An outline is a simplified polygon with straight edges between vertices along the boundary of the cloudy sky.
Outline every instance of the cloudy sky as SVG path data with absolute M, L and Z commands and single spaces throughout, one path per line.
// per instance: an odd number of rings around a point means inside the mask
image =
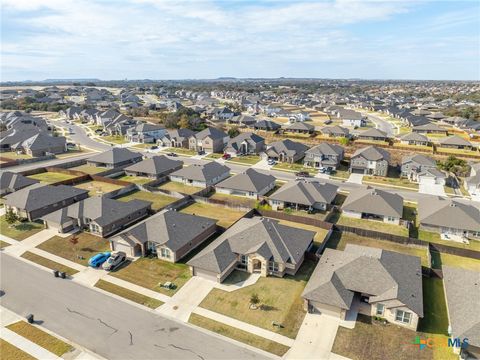
M 291 77 L 401 79 L 453 79 L 480 80 L 480 1 L 466 1 L 352 1 L 348 0 L 326 1 L 277 1 L 127 0 L 1 0 L 1 80 L 40 80 L 48 78 L 158 79 L 214 78 L 223 76 L 246 77 Z

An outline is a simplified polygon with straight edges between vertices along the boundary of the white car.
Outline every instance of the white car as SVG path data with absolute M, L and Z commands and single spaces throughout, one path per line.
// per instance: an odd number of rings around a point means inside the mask
M 108 259 L 102 264 L 102 268 L 105 270 L 109 271 L 113 270 L 122 264 L 126 259 L 126 253 L 121 251 L 113 253 L 112 253 Z

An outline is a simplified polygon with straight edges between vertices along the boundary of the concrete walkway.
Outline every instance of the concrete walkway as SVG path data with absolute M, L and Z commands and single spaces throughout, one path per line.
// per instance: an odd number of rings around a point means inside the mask
M 428 194 L 433 195 L 446 196 L 443 185 L 435 184 L 419 184 L 419 193 Z
M 47 240 L 58 234 L 57 230 L 49 229 L 45 229 L 27 238 L 22 241 L 19 241 L 13 245 L 8 247 L 4 250 L 5 252 L 15 256 L 21 256 L 24 252 L 28 251 L 33 248 L 34 248 Z
M 261 276 L 259 273 L 254 273 L 256 274 L 252 274 L 244 281 L 238 282 L 234 284 L 227 284 L 215 283 L 214 287 L 224 291 L 230 292 L 255 284 Z
M 0 337 L 11 344 L 34 357 L 38 359 L 47 360 L 56 359 L 60 359 L 59 357 L 29 340 L 6 328 L 2 328 L 0 331 Z
M 287 359 L 329 359 L 338 328 L 339 324 L 339 319 L 334 317 L 323 314 L 313 314 L 307 313 L 304 319 L 301 327 L 298 333 L 294 344 L 286 356 Z
M 215 312 L 202 308 L 198 307 L 192 312 L 194 313 L 211 319 L 225 324 L 256 335 L 276 342 L 290 347 L 294 345 L 295 340 L 287 337 L 262 328 L 249 324 Z

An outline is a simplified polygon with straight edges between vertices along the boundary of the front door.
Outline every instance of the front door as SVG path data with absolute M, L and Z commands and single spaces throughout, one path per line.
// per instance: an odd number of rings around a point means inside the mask
M 257 259 L 253 260 L 253 272 L 261 272 L 261 261 Z

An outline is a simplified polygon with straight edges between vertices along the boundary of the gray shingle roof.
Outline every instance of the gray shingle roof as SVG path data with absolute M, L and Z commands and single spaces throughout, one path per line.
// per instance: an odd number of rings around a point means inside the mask
M 312 181 L 303 180 L 299 181 L 293 181 L 283 186 L 273 194 L 269 198 L 275 200 L 300 204 L 308 206 L 312 206 L 316 203 L 325 203 L 330 204 L 337 194 L 338 186 L 328 183 L 321 183 L 317 181 Z
M 137 161 L 142 158 L 142 154 L 140 153 L 133 152 L 125 148 L 114 148 L 101 153 L 90 157 L 87 161 L 99 163 L 111 164 L 113 165 L 127 161 Z
M 402 164 L 404 164 L 408 162 L 412 162 L 419 165 L 423 166 L 432 167 L 436 167 L 436 162 L 433 158 L 420 154 L 412 154 L 406 156 L 402 158 Z
M 204 164 L 193 164 L 189 166 L 185 167 L 170 174 L 172 176 L 176 176 L 192 180 L 201 181 L 209 181 L 213 179 L 226 173 L 229 173 L 230 169 L 226 166 L 218 163 L 214 161 Z
M 448 227 L 456 229 L 460 229 L 474 231 L 479 231 L 480 227 L 480 210 L 474 206 L 450 199 L 446 199 L 439 197 L 432 197 L 427 200 L 419 200 L 418 205 L 418 214 L 420 223 L 442 227 Z
M 325 155 L 335 155 L 339 156 L 343 154 L 344 153 L 344 149 L 340 146 L 335 144 L 326 143 L 322 143 L 318 145 L 311 148 L 306 151 L 306 154 Z
M 272 151 L 278 154 L 285 152 L 289 156 L 293 156 L 297 154 L 301 154 L 306 153 L 304 152 L 310 148 L 308 146 L 302 143 L 293 141 L 289 139 L 284 139 L 286 140 L 277 141 L 269 145 L 267 151 Z
M 294 264 L 300 261 L 306 251 L 313 240 L 315 233 L 313 232 L 279 224 L 278 220 L 256 217 L 252 218 L 242 218 L 196 256 L 188 262 L 188 264 L 202 269 L 219 273 L 227 269 L 230 264 L 237 258 L 237 254 L 245 254 L 259 253 L 266 259 L 284 263 L 288 262 Z
M 292 130 L 309 131 L 313 131 L 315 128 L 316 127 L 312 125 L 305 122 L 296 122 L 286 127 L 287 130 Z
M 207 128 L 199 132 L 194 135 L 196 139 L 201 140 L 202 140 L 208 136 L 209 137 L 213 139 L 222 139 L 226 137 L 228 137 L 228 135 L 224 132 L 223 131 L 213 127 L 207 127 Z
M 442 266 L 444 283 L 450 324 L 452 329 L 452 337 L 457 337 L 461 339 L 468 338 L 471 345 L 480 347 L 480 313 L 478 309 L 480 305 L 480 272 L 447 266 Z
M 355 152 L 352 156 L 352 158 L 359 156 L 361 156 L 370 161 L 375 161 L 384 160 L 388 161 L 390 160 L 390 156 L 389 152 L 381 148 L 373 146 L 367 146 L 369 147 L 362 148 L 355 151 Z
M 448 145 L 467 146 L 472 146 L 472 144 L 468 141 L 456 135 L 448 137 L 447 137 L 440 140 L 439 141 L 440 144 L 444 145 Z
M 363 131 L 357 135 L 359 136 L 357 137 L 370 137 L 383 138 L 387 138 L 387 133 L 381 130 L 374 128 L 370 128 L 370 129 Z
M 353 192 L 350 192 L 342 206 L 342 210 L 361 212 L 384 216 L 391 216 L 401 218 L 403 214 L 403 198 L 399 195 L 378 189 L 373 189 L 369 187 L 359 189 Z
M 249 168 L 244 172 L 233 176 L 221 182 L 216 185 L 217 188 L 223 188 L 230 189 L 253 192 L 257 192 L 265 188 L 275 182 L 276 178 L 273 176 L 268 174 L 264 174 L 253 169 Z
M 420 133 L 412 132 L 401 137 L 400 139 L 404 141 L 412 141 L 425 142 L 429 142 L 428 138 Z
M 304 298 L 344 309 L 350 309 L 355 291 L 370 294 L 370 303 L 394 300 L 399 302 L 423 318 L 423 306 L 421 260 L 417 257 L 379 249 L 347 244 L 344 251 L 326 249 L 312 275 L 302 295 Z
M 38 183 L 40 181 L 33 179 L 29 178 L 19 174 L 7 171 L 5 171 L 0 173 L 0 188 L 2 192 L 6 191 L 13 192 L 28 186 Z
M 167 174 L 178 168 L 183 166 L 183 161 L 170 159 L 163 155 L 158 156 L 153 156 L 152 158 L 146 159 L 125 168 L 124 171 L 140 172 L 152 175 L 160 175 Z
M 321 129 L 321 132 L 325 134 L 330 134 L 334 136 L 342 136 L 347 137 L 349 134 L 349 130 L 346 128 L 340 127 L 342 126 L 334 125 L 336 126 L 325 127 Z

